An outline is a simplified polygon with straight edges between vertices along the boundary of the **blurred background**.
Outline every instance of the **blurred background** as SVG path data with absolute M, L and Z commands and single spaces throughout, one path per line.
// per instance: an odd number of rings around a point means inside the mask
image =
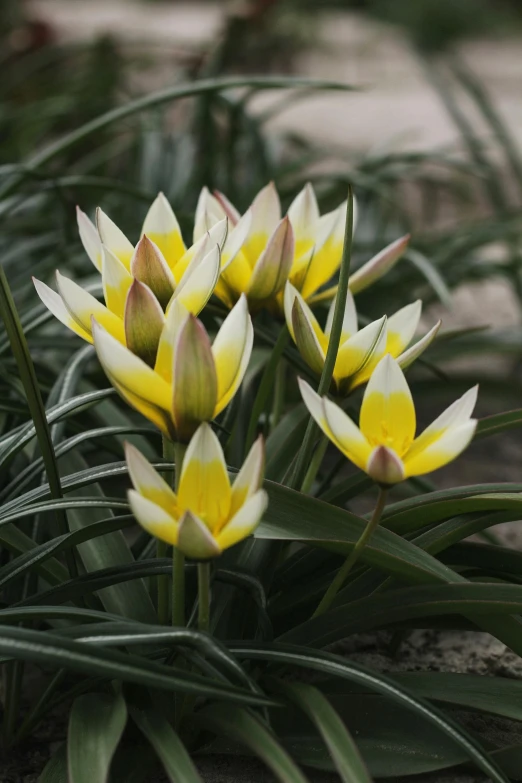
M 420 295 L 427 304 L 426 325 L 442 314 L 445 330 L 429 354 L 425 375 L 415 379 L 428 400 L 442 398 L 481 380 L 484 412 L 520 407 L 522 396 L 522 216 L 522 4 L 515 0 L 193 0 L 1 0 L 2 74 L 0 81 L 0 252 L 33 346 L 44 349 L 49 338 L 35 328 L 46 318 L 36 301 L 27 270 L 49 280 L 55 267 L 68 267 L 78 279 L 90 274 L 75 231 L 74 206 L 90 211 L 99 203 L 135 241 L 148 205 L 160 189 L 168 195 L 188 239 L 201 186 L 220 187 L 242 211 L 267 180 L 274 179 L 285 207 L 307 180 L 314 183 L 323 212 L 344 200 L 349 182 L 353 183 L 361 213 L 356 233 L 354 266 L 406 232 L 412 233 L 411 250 L 391 274 L 357 299 L 361 311 L 368 317 L 389 313 Z M 254 87 L 210 93 L 134 113 L 85 137 L 38 165 L 38 152 L 96 117 L 141 96 L 182 83 L 237 74 L 301 76 L 346 83 L 353 92 L 311 88 L 262 91 Z

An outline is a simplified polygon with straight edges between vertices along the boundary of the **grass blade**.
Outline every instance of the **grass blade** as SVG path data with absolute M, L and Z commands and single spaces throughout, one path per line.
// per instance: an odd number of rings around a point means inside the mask
M 140 730 L 149 741 L 161 761 L 171 783 L 202 783 L 202 780 L 184 745 L 170 724 L 161 716 L 151 711 L 143 711 L 132 709 L 130 714 Z
M 275 688 L 276 692 L 281 693 L 298 706 L 310 719 L 315 725 L 327 746 L 341 779 L 345 783 L 371 783 L 371 779 L 356 744 L 336 711 L 325 696 L 315 687 L 303 684 L 278 682 Z
M 123 697 L 97 693 L 89 693 L 76 698 L 70 713 L 67 744 L 69 783 L 107 783 L 111 761 L 124 731 L 127 719 L 127 709 Z
M 197 713 L 196 719 L 197 724 L 212 731 L 219 736 L 225 736 L 250 748 L 258 757 L 262 759 L 281 783 L 307 783 L 307 780 L 283 747 L 279 743 L 270 730 L 256 717 L 249 711 L 229 705 L 225 707 L 221 705 L 213 705 Z

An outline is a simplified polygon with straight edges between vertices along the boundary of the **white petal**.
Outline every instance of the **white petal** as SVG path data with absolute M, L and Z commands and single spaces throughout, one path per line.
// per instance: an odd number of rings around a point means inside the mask
M 350 291 L 348 289 L 347 294 L 346 303 L 343 320 L 341 336 L 341 342 L 356 333 L 358 329 L 358 323 L 356 307 L 354 299 Z M 333 298 L 328 313 L 325 329 L 325 334 L 330 336 L 334 315 L 337 296 Z
M 102 243 L 97 228 L 85 213 L 77 206 L 76 211 L 78 228 L 81 241 L 86 252 L 91 261 L 98 271 L 101 272 L 102 266 Z
M 44 283 L 33 277 L 33 282 L 38 295 L 42 302 L 53 315 L 62 323 L 85 340 L 92 343 L 92 337 L 89 331 L 82 328 L 71 315 L 64 303 L 60 295 L 54 291 Z
M 212 351 L 216 368 L 218 384 L 218 401 L 215 415 L 225 408 L 240 386 L 249 363 L 253 345 L 254 332 L 251 318 L 249 314 L 246 297 L 242 295 L 224 321 L 212 345 Z
M 477 421 L 471 418 L 463 423 L 447 428 L 441 436 L 423 449 L 416 448 L 416 441 L 404 459 L 406 475 L 413 476 L 431 472 L 445 465 L 454 459 L 469 445 L 476 431 Z
M 102 243 L 108 247 L 118 258 L 124 265 L 128 269 L 130 269 L 130 262 L 134 251 L 134 247 L 125 235 L 111 219 L 99 207 L 96 212 L 96 221 L 98 230 Z
M 251 235 L 264 234 L 269 236 L 273 233 L 281 219 L 281 208 L 278 194 L 273 182 L 271 182 L 258 193 L 251 206 L 252 218 Z
M 261 486 L 263 478 L 265 458 L 263 437 L 262 439 L 261 435 L 253 445 L 248 455 L 234 481 L 232 489 L 231 509 L 230 511 L 231 515 L 235 514 L 248 498 L 252 496 Z
M 268 496 L 264 490 L 259 490 L 246 501 L 246 502 L 226 525 L 216 537 L 216 541 L 221 550 L 228 548 L 243 540 L 251 534 L 258 525 L 268 505 Z
M 290 206 L 287 213 L 292 225 L 297 243 L 301 241 L 314 243 L 316 238 L 316 232 L 319 219 L 319 210 L 314 190 L 311 184 L 307 183 L 293 201 Z
M 160 506 L 144 497 L 135 490 L 128 490 L 128 497 L 129 504 L 136 519 L 143 528 L 152 535 L 170 544 L 176 544 L 178 536 L 178 522 Z
M 210 193 L 207 187 L 204 187 L 199 196 L 195 214 L 195 221 L 193 237 L 193 242 L 197 241 L 217 223 L 221 221 L 227 217 L 225 211 L 214 196 Z
M 175 494 L 171 488 L 167 483 L 152 466 L 139 450 L 129 443 L 125 442 L 125 454 L 129 475 L 135 489 L 143 496 L 159 505 L 168 512 L 174 511 L 177 503 Z
M 387 323 L 388 341 L 387 349 L 392 356 L 397 357 L 409 346 L 416 332 L 420 319 L 422 311 L 422 301 L 418 300 L 402 308 L 389 318 Z

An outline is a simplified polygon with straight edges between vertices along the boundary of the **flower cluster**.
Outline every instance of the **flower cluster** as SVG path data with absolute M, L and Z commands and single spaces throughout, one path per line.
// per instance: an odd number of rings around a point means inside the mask
M 104 302 L 57 271 L 57 292 L 35 279 L 36 291 L 49 310 L 76 334 L 93 344 L 107 377 L 123 399 L 158 427 L 166 439 L 187 447 L 183 465 L 177 465 L 179 485 L 175 493 L 135 448 L 127 446 L 127 464 L 134 487 L 128 497 L 136 518 L 150 533 L 196 559 L 212 558 L 253 532 L 268 503 L 262 485 L 264 456 L 262 440 L 256 441 L 231 487 L 221 445 L 209 425 L 228 405 L 241 385 L 250 361 L 254 339 L 253 317 L 263 308 L 282 321 L 312 374 L 320 376 L 324 370 L 337 300 L 334 280 L 342 262 L 346 225 L 346 203 L 321 216 L 312 185 L 305 186 L 283 216 L 276 188 L 271 183 L 262 190 L 242 216 L 223 194 L 203 189 L 197 206 L 192 246 L 186 248 L 174 212 L 163 194 L 159 194 L 147 213 L 136 246 L 101 209 L 96 210 L 96 225 L 78 208 L 78 229 L 85 250 L 99 274 Z M 346 457 L 383 487 L 437 469 L 458 455 L 473 437 L 476 423 L 471 417 L 477 389 L 470 390 L 416 438 L 415 408 L 403 372 L 435 339 L 440 321 L 414 343 L 423 307 L 419 300 L 361 327 L 353 296 L 376 281 L 395 265 L 407 247 L 409 237 L 401 237 L 360 267 L 351 277 L 330 390 L 340 404 L 318 396 L 306 382 L 299 380 L 302 398 L 319 427 Z M 197 316 L 214 294 L 221 302 L 213 341 Z M 358 428 L 342 409 L 343 399 L 366 383 Z M 330 307 L 323 329 L 311 308 L 330 300 Z

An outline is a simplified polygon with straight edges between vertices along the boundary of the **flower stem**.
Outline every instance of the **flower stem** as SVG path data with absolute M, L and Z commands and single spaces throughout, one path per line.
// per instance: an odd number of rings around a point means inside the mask
M 346 223 L 342 258 L 340 268 L 334 313 L 325 360 L 317 392 L 321 397 L 328 393 L 333 375 L 339 347 L 349 285 L 353 229 L 353 191 L 350 184 L 348 191 Z M 294 489 L 302 486 L 303 479 L 310 461 L 310 457 L 317 434 L 317 426 L 314 420 L 310 417 L 297 458 L 294 470 L 288 485 Z
M 210 562 L 203 562 L 198 564 L 198 627 L 200 631 L 208 631 L 210 618 Z
M 172 626 L 185 626 L 185 555 L 173 546 L 172 561 Z M 186 450 L 186 445 L 178 442 L 174 444 L 175 468 L 175 490 L 178 491 L 183 461 Z
M 307 494 L 309 493 L 311 489 L 327 449 L 330 440 L 324 435 L 317 446 L 312 458 L 301 488 L 301 492 Z
M 374 511 L 370 520 L 354 547 L 339 570 L 312 616 L 315 617 L 321 615 L 329 609 L 334 599 L 344 583 L 351 569 L 357 561 L 361 553 L 371 538 L 374 531 L 378 525 L 386 503 L 387 493 L 387 489 L 380 487 L 376 505 Z

